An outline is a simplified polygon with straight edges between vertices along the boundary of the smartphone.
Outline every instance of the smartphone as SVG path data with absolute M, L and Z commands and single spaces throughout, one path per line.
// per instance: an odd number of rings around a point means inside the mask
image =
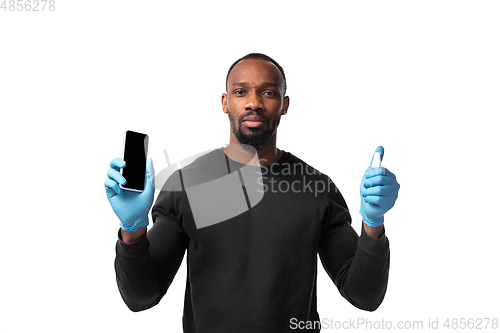
M 149 137 L 145 134 L 128 130 L 124 132 L 123 153 L 123 158 L 126 163 L 125 167 L 121 169 L 121 173 L 126 180 L 126 184 L 120 186 L 121 189 L 139 192 L 143 192 L 146 184 L 146 162 L 148 150 Z

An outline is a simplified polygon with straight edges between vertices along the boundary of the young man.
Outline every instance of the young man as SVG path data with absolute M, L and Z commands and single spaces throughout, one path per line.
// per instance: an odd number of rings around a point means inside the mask
M 290 101 L 286 94 L 286 81 L 283 69 L 274 60 L 263 54 L 249 54 L 232 64 L 227 77 L 227 93 L 222 95 L 222 108 L 230 120 L 230 143 L 228 147 L 217 149 L 202 156 L 189 165 L 175 172 L 164 185 L 152 210 L 153 225 L 147 233 L 148 217 L 154 194 L 152 161 L 148 161 L 146 190 L 141 193 L 122 191 L 118 185 L 126 182 L 118 170 L 126 164 L 119 158 L 113 160 L 105 184 L 108 198 L 121 223 L 116 249 L 115 267 L 118 286 L 125 303 L 133 311 L 140 311 L 156 305 L 166 293 L 187 251 L 187 280 L 184 308 L 183 327 L 185 333 L 306 332 L 320 332 L 320 318 L 316 308 L 316 278 L 318 253 L 324 268 L 343 296 L 357 308 L 374 311 L 382 302 L 387 286 L 389 266 L 389 243 L 384 230 L 384 215 L 395 203 L 399 187 L 394 175 L 384 168 L 367 168 L 360 187 L 363 228 L 359 237 L 351 226 L 351 218 L 344 199 L 329 177 L 317 171 L 292 154 L 276 147 L 276 135 L 281 116 L 287 113 Z M 376 149 L 383 156 L 383 147 Z

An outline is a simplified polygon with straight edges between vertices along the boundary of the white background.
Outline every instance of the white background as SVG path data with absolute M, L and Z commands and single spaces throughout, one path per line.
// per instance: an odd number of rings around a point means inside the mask
M 288 114 L 282 118 L 278 133 L 278 148 L 291 152 L 333 179 L 348 202 L 356 232 L 360 232 L 359 183 L 377 145 L 385 146 L 383 165 L 396 174 L 401 187 L 397 204 L 386 216 L 386 231 L 391 247 L 390 283 L 383 304 L 373 313 L 358 310 L 344 301 L 319 263 L 318 274 L 318 311 L 321 317 L 340 321 L 361 318 L 377 321 L 423 321 L 427 328 L 428 319 L 460 318 L 499 317 L 498 256 L 499 252 L 498 175 L 499 155 L 498 112 L 500 108 L 500 3 L 496 1 L 308 1 L 249 1 L 244 3 L 224 1 L 56 1 L 56 11 L 31 12 L 0 11 L 0 78 L 2 206 L 1 277 L 1 332 L 89 332 L 180 332 L 186 276 L 185 261 L 163 300 L 155 308 L 135 314 L 128 310 L 117 290 L 113 263 L 118 221 L 105 197 L 104 182 L 111 158 L 121 155 L 122 135 L 126 128 L 150 134 L 150 153 L 157 171 L 167 166 L 162 149 L 167 149 L 172 162 L 229 143 L 229 122 L 220 105 L 227 71 L 234 60 L 250 52 L 264 52 L 278 61 L 285 69 L 291 102 Z

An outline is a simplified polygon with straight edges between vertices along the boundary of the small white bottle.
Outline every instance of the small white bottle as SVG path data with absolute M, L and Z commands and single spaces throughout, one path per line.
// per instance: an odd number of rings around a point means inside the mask
M 372 163 L 372 169 L 379 167 L 381 167 L 381 156 L 380 152 L 375 152 L 374 155 Z

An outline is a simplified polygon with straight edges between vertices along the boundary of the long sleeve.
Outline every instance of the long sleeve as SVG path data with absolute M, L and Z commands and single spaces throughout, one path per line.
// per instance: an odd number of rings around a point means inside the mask
M 182 261 L 189 241 L 188 237 L 176 220 L 174 208 L 175 192 L 161 191 L 152 212 L 154 224 L 144 236 L 129 245 L 121 241 L 121 233 L 119 232 L 119 238 L 116 244 L 116 251 L 115 268 L 118 287 L 122 297 L 129 309 L 135 312 L 144 310 L 155 306 L 165 294 L 174 278 Z
M 389 241 L 385 234 L 385 229 L 379 239 L 375 239 L 367 235 L 363 228 L 359 237 L 351 226 L 351 218 L 344 200 L 338 191 L 333 191 L 331 195 L 332 199 L 332 206 L 327 217 L 328 219 L 321 236 L 319 247 L 319 256 L 324 268 L 337 287 L 342 296 L 355 306 L 364 310 L 373 311 L 377 309 L 383 301 L 387 287 L 390 261 Z
M 357 307 L 372 311 L 380 305 L 386 291 L 389 263 L 389 245 L 385 235 L 376 240 L 363 233 L 359 237 L 351 226 L 351 220 L 346 203 L 330 179 L 290 153 L 284 153 L 278 164 L 273 167 L 260 166 L 264 196 L 248 210 L 241 210 L 235 216 L 208 226 L 200 227 L 196 222 L 192 207 L 202 199 L 210 203 L 211 211 L 239 207 L 238 198 L 245 200 L 243 189 L 240 197 L 222 201 L 212 192 L 201 192 L 194 196 L 193 187 L 227 176 L 228 170 L 236 170 L 246 165 L 227 159 L 222 148 L 203 156 L 170 177 L 166 187 L 171 191 L 161 191 L 152 210 L 153 225 L 147 234 L 132 244 L 117 243 L 116 269 L 118 285 L 125 303 L 134 311 L 144 310 L 158 303 L 167 291 L 186 252 L 187 274 L 183 318 L 183 328 L 186 333 L 205 332 L 217 333 L 236 332 L 293 332 L 290 321 L 294 318 L 302 322 L 318 322 L 320 317 L 317 311 L 317 283 L 318 253 L 325 269 L 343 296 Z M 252 186 L 244 186 L 248 196 Z M 194 177 L 202 174 L 208 177 Z

